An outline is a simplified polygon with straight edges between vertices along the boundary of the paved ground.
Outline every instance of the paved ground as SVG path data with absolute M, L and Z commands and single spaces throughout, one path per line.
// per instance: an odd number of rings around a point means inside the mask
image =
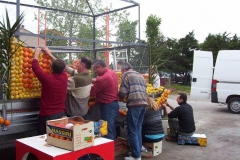
M 162 153 L 157 156 L 152 158 L 152 160 L 158 160 L 162 159 L 167 160 L 204 160 L 235 160 L 239 159 L 240 155 L 239 149 L 240 147 L 240 131 L 239 114 L 232 114 L 228 112 L 226 105 L 214 104 L 208 101 L 197 101 L 189 99 L 188 103 L 193 106 L 196 125 L 196 133 L 205 133 L 208 139 L 208 143 L 207 147 L 203 147 L 192 145 L 177 145 L 176 143 L 163 141 L 163 146 Z M 0 150 L 0 160 L 15 160 L 15 148 L 13 147 L 9 149 Z M 178 106 L 175 100 L 176 96 L 170 96 L 168 102 L 174 106 Z M 122 155 L 115 158 L 115 160 L 123 160 L 126 155 Z M 168 127 L 167 120 L 163 120 L 164 129 Z M 122 136 L 126 138 L 126 130 L 122 130 Z M 142 158 L 142 160 L 147 160 L 147 158 Z
M 158 156 L 151 158 L 154 160 L 189 160 L 235 160 L 239 159 L 240 155 L 239 149 L 240 147 L 240 130 L 239 115 L 229 113 L 226 105 L 214 104 L 208 101 L 194 101 L 190 99 L 188 102 L 193 106 L 196 125 L 196 133 L 205 134 L 208 139 L 208 143 L 207 147 L 203 147 L 192 145 L 177 145 L 176 143 L 163 140 L 163 146 L 162 153 Z M 178 106 L 175 100 L 176 96 L 170 96 L 168 102 L 174 106 Z M 168 128 L 167 120 L 163 121 L 164 128 Z M 125 156 L 118 156 L 115 160 L 123 160 Z M 142 158 L 142 160 L 147 160 L 147 158 Z

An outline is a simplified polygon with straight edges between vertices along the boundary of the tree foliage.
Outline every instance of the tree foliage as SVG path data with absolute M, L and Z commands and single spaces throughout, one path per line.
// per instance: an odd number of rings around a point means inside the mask
M 226 32 L 222 33 L 224 34 L 214 34 L 216 35 L 210 34 L 208 35 L 205 40 L 200 46 L 201 51 L 202 50 L 211 51 L 213 52 L 213 56 L 214 62 L 215 63 L 217 55 L 220 50 L 239 50 L 240 48 L 240 40 L 237 36 L 236 34 L 232 37 L 230 37 L 230 34 Z
M 158 68 L 158 70 L 163 63 L 161 62 L 165 61 L 162 59 L 162 55 L 165 48 L 165 38 L 162 33 L 161 33 L 159 28 L 161 23 L 161 18 L 159 18 L 155 15 L 151 15 L 147 18 L 146 25 L 146 32 L 147 42 L 150 48 L 150 65 L 156 67 L 149 67 L 152 68 Z M 154 83 L 155 75 L 156 77 L 155 72 L 157 71 L 153 70 L 155 71 L 150 71 L 149 81 L 151 84 Z
M 89 39 L 93 39 L 93 18 L 88 16 L 58 11 L 46 10 L 47 18 L 47 22 L 48 28 L 56 30 L 64 35 L 61 36 L 69 37 L 84 38 L 86 41 L 79 42 L 68 40 L 66 46 L 80 46 L 84 48 L 88 48 L 93 49 L 93 43 L 86 40 Z M 34 0 L 41 6 L 50 7 L 52 8 L 71 11 L 71 12 L 75 12 L 85 14 L 92 15 L 92 10 L 94 15 L 105 12 L 105 7 L 100 0 L 89 1 L 90 9 L 86 0 L 73 0 L 69 1 L 63 0 L 52 0 L 48 1 L 44 0 Z M 105 23 L 105 16 L 101 16 L 96 19 L 96 39 L 104 39 L 105 37 L 106 24 Z M 118 24 L 121 19 L 126 15 L 125 11 L 120 13 L 112 13 L 110 17 L 111 23 Z M 102 46 L 102 43 L 96 43 L 96 45 Z M 71 55 L 69 58 L 71 63 L 72 60 Z M 111 4 L 109 9 L 111 10 Z
M 4 91 L 8 100 L 10 97 L 10 70 L 11 58 L 17 51 L 21 46 L 20 44 L 15 47 L 11 48 L 11 39 L 13 39 L 13 36 L 20 27 L 22 24 L 24 19 L 24 15 L 23 13 L 18 17 L 17 18 L 15 22 L 11 26 L 10 19 L 7 9 L 5 13 L 6 14 L 6 18 L 1 21 L 0 22 L 0 84 L 1 84 L 0 89 L 1 97 Z
M 116 34 L 117 38 L 117 41 L 122 42 L 135 42 L 136 38 L 136 28 L 138 21 L 130 21 L 127 19 L 122 22 L 120 22 L 118 26 L 118 30 Z

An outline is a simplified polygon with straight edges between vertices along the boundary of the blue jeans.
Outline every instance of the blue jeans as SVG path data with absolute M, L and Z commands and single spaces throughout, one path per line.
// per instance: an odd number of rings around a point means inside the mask
M 126 118 L 127 122 L 128 139 L 129 141 L 132 153 L 131 157 L 137 158 L 141 157 L 142 139 L 142 125 L 144 117 L 145 112 L 146 110 L 146 106 L 140 106 L 138 107 L 128 107 L 128 110 Z
M 118 101 L 114 101 L 108 104 L 101 104 L 100 107 L 101 119 L 107 121 L 108 125 L 108 135 L 105 137 L 109 139 L 115 140 L 116 137 L 115 124 L 119 109 L 119 106 Z

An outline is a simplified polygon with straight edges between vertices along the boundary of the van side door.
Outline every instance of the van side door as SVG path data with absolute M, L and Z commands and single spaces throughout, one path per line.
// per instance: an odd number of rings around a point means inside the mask
M 212 52 L 208 51 L 196 51 L 195 49 L 194 53 L 193 64 L 192 77 L 191 88 L 190 97 L 194 99 L 205 100 L 209 100 L 211 95 L 211 90 L 213 71 L 213 56 Z

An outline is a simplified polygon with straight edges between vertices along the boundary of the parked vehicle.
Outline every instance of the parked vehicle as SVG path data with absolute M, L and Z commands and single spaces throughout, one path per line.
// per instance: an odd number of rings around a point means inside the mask
M 211 97 L 211 102 L 216 103 L 226 103 L 230 112 L 235 113 L 240 113 L 240 74 L 237 72 L 240 67 L 240 50 L 221 50 L 218 54 L 215 65 L 213 68 L 213 56 L 212 52 L 208 51 L 194 51 L 193 68 L 192 79 L 191 90 L 190 97 L 197 99 L 210 99 Z

